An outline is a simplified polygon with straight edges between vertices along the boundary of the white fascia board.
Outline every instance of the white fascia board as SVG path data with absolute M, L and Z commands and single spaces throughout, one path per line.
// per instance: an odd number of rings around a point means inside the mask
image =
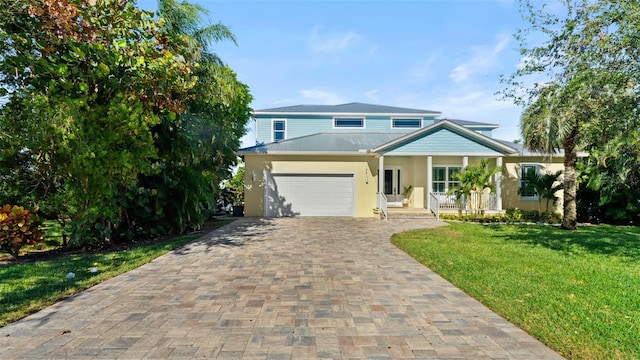
M 307 115 L 324 115 L 332 117 L 350 116 L 355 117 L 378 116 L 408 117 L 418 117 L 433 116 L 437 116 L 441 115 L 441 112 L 410 113 L 357 113 L 345 112 L 347 113 L 339 112 L 266 112 L 258 111 L 254 112 L 254 116 L 271 116 L 275 115 L 284 116 Z
M 328 151 L 271 151 L 269 152 L 239 152 L 239 154 L 244 155 L 260 155 L 258 156 L 267 155 L 265 156 L 274 155 L 293 155 L 316 156 L 372 156 L 372 154 L 366 152 L 354 151 L 350 152 Z
M 430 153 L 424 152 L 426 153 L 410 152 L 401 152 L 403 153 L 397 152 L 399 153 L 386 153 L 382 155 L 386 157 L 403 156 L 431 156 L 435 157 L 446 156 L 466 156 L 483 157 L 487 157 L 492 158 L 506 156 L 498 152 L 492 153 L 481 153 L 459 152 L 435 153 Z
M 491 124 L 473 124 L 469 125 L 459 125 L 468 128 L 490 128 L 494 129 L 499 128 L 499 125 Z
M 551 157 L 564 158 L 565 154 L 563 150 L 560 150 L 559 152 L 551 154 L 540 152 L 532 152 L 530 151 L 526 153 L 522 153 L 518 152 L 519 153 L 509 154 L 505 155 L 505 156 L 512 157 Z M 588 153 L 579 151 L 577 153 L 577 157 L 588 157 L 589 155 Z

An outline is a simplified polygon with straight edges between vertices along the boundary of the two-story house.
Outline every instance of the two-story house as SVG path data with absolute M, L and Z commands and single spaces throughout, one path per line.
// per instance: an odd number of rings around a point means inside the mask
M 441 112 L 359 103 L 336 105 L 301 105 L 256 111 L 254 115 L 256 123 L 256 146 L 240 149 L 239 153 L 245 159 L 245 215 L 270 217 L 289 216 L 327 216 L 376 217 L 386 212 L 387 207 L 401 206 L 406 195 L 411 207 L 431 209 L 434 213 L 446 211 L 457 211 L 458 206 L 447 191 L 457 184 L 452 175 L 469 165 L 488 158 L 493 166 L 503 167 L 504 171 L 495 176 L 496 192 L 484 195 L 483 206 L 486 211 L 499 212 L 506 208 L 538 209 L 538 199 L 527 191 L 521 191 L 523 174 L 529 171 L 552 172 L 562 169 L 562 156 L 546 159 L 539 154 L 531 153 L 518 144 L 492 138 L 492 132 L 498 125 L 460 120 L 440 119 Z

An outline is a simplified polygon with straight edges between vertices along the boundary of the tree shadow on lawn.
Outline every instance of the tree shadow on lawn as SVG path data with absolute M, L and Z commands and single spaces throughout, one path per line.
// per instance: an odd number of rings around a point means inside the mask
M 494 236 L 511 242 L 515 241 L 534 246 L 540 246 L 568 254 L 576 254 L 588 253 L 602 255 L 611 255 L 625 258 L 633 262 L 640 262 L 640 230 L 634 227 L 605 225 L 593 226 L 582 226 L 576 231 L 564 230 L 554 226 L 534 225 L 518 225 L 518 232 L 516 236 L 505 234 L 500 230 L 500 225 L 488 225 L 497 230 Z

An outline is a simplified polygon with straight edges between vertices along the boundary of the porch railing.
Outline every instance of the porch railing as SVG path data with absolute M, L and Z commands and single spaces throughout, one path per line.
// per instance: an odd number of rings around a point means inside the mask
M 435 199 L 440 210 L 454 210 L 463 209 L 497 210 L 497 194 L 493 193 L 488 194 L 484 192 L 471 194 L 470 198 L 463 197 L 460 202 L 456 201 L 455 195 L 448 195 L 447 193 L 440 192 L 430 193 L 432 200 Z
M 377 206 L 378 208 L 382 213 L 385 220 L 388 220 L 388 210 L 387 199 L 384 193 L 377 192 Z
M 432 193 L 429 193 L 430 199 L 429 206 L 429 210 L 431 210 L 434 214 L 437 220 L 438 218 L 439 220 L 439 211 L 440 207 L 439 202 L 439 198 Z

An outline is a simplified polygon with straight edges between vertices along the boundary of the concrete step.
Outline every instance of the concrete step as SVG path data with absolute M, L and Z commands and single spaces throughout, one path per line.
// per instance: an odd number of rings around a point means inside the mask
M 428 218 L 435 219 L 435 215 L 429 210 L 422 208 L 415 208 L 393 207 L 388 207 L 388 218 L 391 219 L 400 219 L 400 218 L 404 219 L 409 218 L 421 218 L 423 219 Z

